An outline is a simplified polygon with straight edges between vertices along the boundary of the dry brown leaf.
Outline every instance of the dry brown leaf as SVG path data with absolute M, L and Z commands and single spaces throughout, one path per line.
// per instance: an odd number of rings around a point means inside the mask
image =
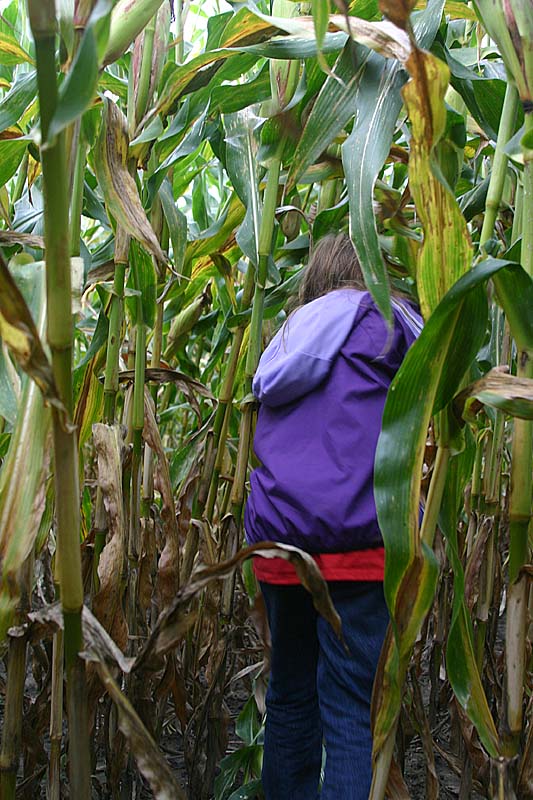
M 408 26 L 410 14 L 416 4 L 417 0 L 379 0 L 379 7 L 381 12 L 393 23 L 403 30 L 406 30 Z
M 126 657 L 91 611 L 85 605 L 82 610 L 82 621 L 84 648 L 81 654 L 84 659 L 89 662 L 104 661 L 114 667 L 118 667 L 123 673 L 128 674 L 135 664 L 135 659 Z M 29 622 L 23 626 L 10 629 L 10 636 L 26 636 L 31 643 L 36 643 L 42 639 L 51 637 L 58 630 L 63 630 L 63 615 L 60 603 L 54 603 L 28 615 Z
M 266 558 L 282 558 L 291 562 L 295 568 L 302 583 L 312 595 L 315 608 L 331 625 L 337 635 L 342 638 L 341 620 L 331 600 L 327 586 L 314 559 L 307 553 L 295 547 L 272 542 L 261 542 L 238 552 L 233 558 L 215 565 L 197 569 L 187 584 L 180 589 L 170 606 L 160 615 L 149 639 L 137 657 L 134 669 L 139 669 L 148 662 L 163 655 L 175 646 L 187 625 L 184 615 L 189 602 L 212 581 L 230 576 L 243 561 L 253 556 L 260 556 Z
M 138 604 L 140 609 L 145 612 L 149 609 L 152 599 L 154 584 L 152 575 L 156 558 L 155 524 L 153 520 L 141 518 L 141 552 L 139 558 L 138 599 Z
M 161 516 L 163 521 L 164 545 L 158 564 L 157 585 L 163 608 L 173 601 L 179 586 L 179 541 L 177 520 L 168 462 L 163 446 L 153 407 L 152 400 L 149 394 L 145 389 L 145 414 L 143 435 L 145 440 L 157 457 L 154 478 L 154 483 L 162 498 Z
M 465 604 L 471 613 L 479 596 L 479 588 L 480 572 L 485 559 L 489 537 L 492 531 L 493 521 L 492 517 L 485 517 L 479 526 L 474 541 L 474 545 L 466 566 L 465 575 L 465 585 L 464 592 Z
M 186 795 L 179 785 L 169 765 L 163 757 L 159 748 L 148 732 L 131 704 L 122 693 L 108 668 L 102 663 L 98 663 L 98 669 L 101 680 L 117 708 L 119 717 L 119 727 L 126 738 L 137 763 L 138 768 L 149 784 L 156 800 L 186 800 Z
M 128 641 L 128 629 L 122 605 L 125 540 L 125 527 L 122 486 L 122 468 L 121 455 L 123 434 L 120 426 L 98 423 L 93 426 L 94 443 L 98 458 L 98 482 L 103 494 L 104 504 L 108 515 L 109 539 L 100 556 L 98 567 L 98 575 L 100 582 L 100 588 L 93 601 L 94 613 L 120 648 L 125 649 Z
M 162 367 L 153 368 L 153 366 L 145 369 L 145 380 L 161 384 L 171 382 L 176 383 L 179 389 L 186 393 L 191 389 L 207 399 L 213 399 L 213 395 L 209 389 L 199 381 L 179 371 L 170 368 Z M 134 382 L 135 374 L 135 370 L 124 370 L 119 373 L 119 381 L 123 382 L 130 381 Z
M 44 249 L 45 246 L 43 237 L 33 234 L 29 234 L 18 231 L 4 230 L 0 230 L 0 243 L 10 245 L 17 244 L 38 249 Z
M 402 774 L 401 770 L 393 756 L 391 762 L 388 780 L 385 797 L 389 800 L 410 800 L 411 796 Z

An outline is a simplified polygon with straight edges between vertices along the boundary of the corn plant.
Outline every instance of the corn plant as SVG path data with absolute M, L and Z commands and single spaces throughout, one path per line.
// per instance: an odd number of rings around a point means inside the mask
M 532 0 L 406 3 L 383 0 L 238 3 L 235 7 L 164 0 L 10 1 L 0 16 L 0 635 L 8 673 L 2 691 L 1 797 L 40 792 L 60 798 L 66 752 L 70 796 L 138 797 L 147 785 L 156 798 L 260 797 L 261 735 L 269 637 L 249 558 L 280 556 L 292 562 L 319 610 L 342 633 L 325 584 L 309 554 L 271 542 L 245 549 L 242 525 L 256 409 L 250 386 L 264 343 L 283 321 L 312 246 L 328 232 L 349 231 L 374 301 L 389 322 L 391 288 L 408 294 L 421 308 L 426 327 L 405 360 L 389 391 L 375 467 L 375 494 L 386 551 L 385 591 L 391 618 L 373 696 L 374 772 L 371 798 L 410 796 L 403 768 L 413 734 L 420 738 L 427 763 L 425 798 L 439 797 L 437 753 L 457 776 L 460 797 L 533 797 L 533 730 L 531 726 L 531 521 L 533 465 L 533 320 Z M 242 747 L 228 740 L 236 684 L 248 697 L 234 727 Z M 179 746 L 182 771 L 164 756 L 170 730 Z M 444 719 L 451 730 L 447 748 L 436 741 L 435 729 Z M 63 726 L 63 678 L 66 686 L 67 738 Z

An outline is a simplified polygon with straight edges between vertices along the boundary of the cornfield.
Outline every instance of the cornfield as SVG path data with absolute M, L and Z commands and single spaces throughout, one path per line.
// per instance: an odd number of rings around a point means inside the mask
M 284 319 L 311 247 L 327 233 L 349 230 L 374 302 L 391 323 L 391 287 L 419 303 L 426 325 L 390 387 L 375 466 L 375 494 L 386 551 L 385 592 L 392 619 L 373 693 L 374 769 L 371 800 L 412 797 L 403 768 L 414 741 L 424 752 L 425 798 L 449 797 L 438 774 L 443 764 L 456 778 L 459 798 L 533 798 L 532 552 L 533 438 L 533 0 L 317 0 L 197 4 L 175 0 L 13 0 L 2 4 L 0 36 L 0 620 L 1 797 L 142 798 L 259 798 L 268 633 L 250 558 L 281 556 L 293 563 L 320 612 L 337 625 L 327 586 L 310 557 L 272 542 L 246 549 L 242 522 L 256 411 L 251 382 L 264 344 Z M 167 757 L 169 739 L 181 753 L 180 769 Z

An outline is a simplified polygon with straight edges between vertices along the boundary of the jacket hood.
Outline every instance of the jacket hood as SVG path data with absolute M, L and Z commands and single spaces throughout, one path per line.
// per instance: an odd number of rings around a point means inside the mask
M 335 290 L 297 309 L 286 321 L 263 353 L 253 383 L 253 393 L 260 402 L 273 407 L 294 401 L 318 386 L 327 376 L 335 358 L 354 325 L 361 300 L 367 293 L 351 289 Z
M 353 328 L 363 299 L 367 302 L 371 300 L 369 293 L 352 289 L 341 289 L 330 292 L 299 308 L 291 315 L 271 341 L 261 357 L 253 382 L 253 393 L 260 402 L 270 407 L 275 407 L 295 401 L 317 387 L 328 375 L 335 359 Z M 420 317 L 404 302 L 393 300 L 392 304 L 395 317 L 401 317 L 402 321 L 412 332 L 414 338 L 420 333 L 422 322 Z

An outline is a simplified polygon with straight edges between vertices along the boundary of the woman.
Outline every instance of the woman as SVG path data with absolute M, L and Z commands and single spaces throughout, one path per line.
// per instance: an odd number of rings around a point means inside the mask
M 371 755 L 370 704 L 373 681 L 389 617 L 383 594 L 384 553 L 373 494 L 373 465 L 387 390 L 422 322 L 406 301 L 393 300 L 394 326 L 390 331 L 366 290 L 351 240 L 345 235 L 324 238 L 317 247 L 305 271 L 300 290 L 300 307 L 290 316 L 262 356 L 254 381 L 254 394 L 261 403 L 253 448 L 262 465 L 251 474 L 251 491 L 244 516 L 248 542 L 271 540 L 295 545 L 313 554 L 329 587 L 334 604 L 341 618 L 349 655 L 327 622 L 315 612 L 310 595 L 301 587 L 293 567 L 283 560 L 257 560 L 255 568 L 266 604 L 272 639 L 272 667 L 266 702 L 267 710 L 262 780 L 266 800 L 314 800 L 318 797 L 323 741 L 327 752 L 321 800 L 367 800 L 371 782 Z

